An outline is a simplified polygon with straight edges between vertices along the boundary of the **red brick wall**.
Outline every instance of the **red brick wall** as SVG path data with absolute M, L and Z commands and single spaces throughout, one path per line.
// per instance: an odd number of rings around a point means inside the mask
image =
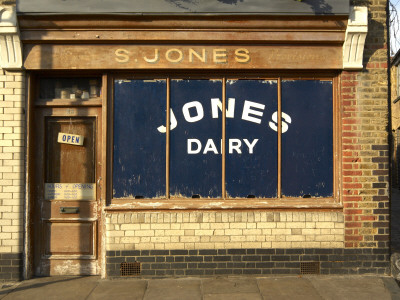
M 389 121 L 388 98 L 387 43 L 386 32 L 386 9 L 387 1 L 372 0 L 369 6 L 369 16 L 368 33 L 364 53 L 364 70 L 356 72 L 341 72 L 341 111 L 342 133 L 342 198 L 344 207 L 345 225 L 345 247 L 389 247 L 389 155 L 388 132 Z

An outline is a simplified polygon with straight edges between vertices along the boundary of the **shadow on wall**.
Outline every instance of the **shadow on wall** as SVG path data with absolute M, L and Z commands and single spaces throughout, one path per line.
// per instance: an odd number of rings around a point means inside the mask
M 364 71 L 368 64 L 371 60 L 375 53 L 380 50 L 387 51 L 386 43 L 385 25 L 375 20 L 373 20 L 369 17 L 368 27 L 368 31 L 366 39 L 365 44 L 363 63 L 364 67 Z M 376 62 L 380 62 L 387 63 L 387 53 L 383 56 L 384 57 L 380 56 L 376 58 Z

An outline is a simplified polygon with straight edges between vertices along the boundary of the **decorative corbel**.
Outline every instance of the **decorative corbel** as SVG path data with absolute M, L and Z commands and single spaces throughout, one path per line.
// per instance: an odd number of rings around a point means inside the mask
M 364 6 L 350 6 L 350 13 L 347 27 L 346 32 L 345 41 L 343 47 L 343 69 L 348 70 L 363 69 L 363 55 L 365 43 L 366 38 L 368 30 L 368 8 Z
M 8 70 L 18 70 L 22 69 L 22 50 L 17 23 L 16 11 L 15 6 L 0 6 L 0 68 Z

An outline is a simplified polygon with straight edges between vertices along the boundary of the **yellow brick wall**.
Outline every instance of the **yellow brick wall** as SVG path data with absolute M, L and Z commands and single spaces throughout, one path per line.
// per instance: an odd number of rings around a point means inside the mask
M 25 152 L 24 148 L 25 118 L 24 108 L 25 104 L 24 95 L 25 93 L 23 72 L 12 72 L 0 70 L 0 253 L 21 253 L 23 240 L 23 222 L 25 191 L 25 168 Z
M 167 250 L 178 249 L 233 249 L 256 248 L 344 248 L 344 222 L 343 213 L 339 212 L 271 212 L 246 211 L 242 212 L 150 212 L 110 213 L 106 214 L 106 250 L 142 250 L 163 249 Z

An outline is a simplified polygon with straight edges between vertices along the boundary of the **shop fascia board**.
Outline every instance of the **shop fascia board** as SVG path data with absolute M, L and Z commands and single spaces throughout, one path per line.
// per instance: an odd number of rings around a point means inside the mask
M 23 42 L 30 43 L 54 42 L 93 43 L 122 43 L 126 41 L 137 43 L 145 42 L 174 43 L 187 43 L 193 41 L 197 43 L 205 43 L 226 42 L 231 44 L 243 42 L 262 44 L 286 43 L 291 44 L 343 44 L 343 70 L 357 70 L 363 68 L 363 56 L 365 41 L 368 30 L 368 7 L 356 6 L 351 6 L 347 23 L 343 16 L 290 16 L 270 18 L 263 18 L 259 16 L 230 16 L 220 20 L 210 16 L 183 16 L 177 20 L 174 16 L 163 17 L 159 19 L 155 16 L 127 16 L 121 19 L 115 16 L 90 16 L 86 21 L 79 16 L 64 15 L 60 20 L 60 15 L 44 16 L 19 16 Z M 233 41 L 232 34 L 236 34 Z
M 233 44 L 248 42 L 252 44 L 272 44 L 276 43 L 287 44 L 333 44 L 342 45 L 344 41 L 347 22 L 347 16 L 300 16 L 296 17 L 290 16 L 270 18 L 265 18 L 258 16 L 231 16 L 223 18 L 217 18 L 210 16 L 184 16 L 177 18 L 173 16 L 164 17 L 146 16 L 87 16 L 83 18 L 79 16 L 67 16 L 19 16 L 19 24 L 21 31 L 21 40 L 25 43 L 55 43 L 59 42 L 78 43 L 127 43 L 173 43 L 182 44 L 194 42 L 198 44 L 218 43 Z
M 7 70 L 22 70 L 22 50 L 17 23 L 16 11 L 14 6 L 0 6 L 0 68 Z

